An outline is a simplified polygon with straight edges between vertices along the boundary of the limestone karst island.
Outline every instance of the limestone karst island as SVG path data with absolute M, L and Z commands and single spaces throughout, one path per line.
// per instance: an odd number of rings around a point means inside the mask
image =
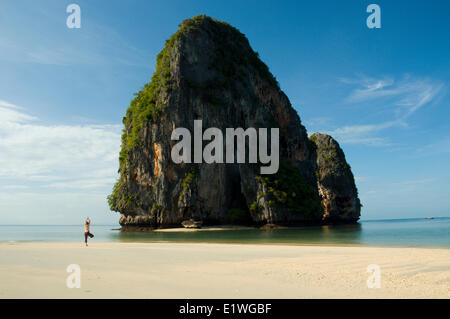
M 119 178 L 108 198 L 110 209 L 121 214 L 120 222 L 121 226 L 141 226 L 155 228 L 209 225 L 303 225 L 327 223 L 353 223 L 359 219 L 361 206 L 352 172 L 338 143 L 329 135 L 315 133 L 309 137 L 297 113 L 264 62 L 252 48 L 246 36 L 229 24 L 202 15 L 183 21 L 178 30 L 167 42 L 157 57 L 156 70 L 151 79 L 131 102 L 123 121 L 124 126 L 119 161 Z M 279 168 L 276 174 L 261 176 L 258 163 L 188 163 L 176 164 L 171 159 L 171 149 L 176 142 L 170 139 L 173 128 L 182 127 L 193 131 L 194 120 L 202 120 L 203 127 L 216 127 L 223 131 L 227 128 L 279 128 Z

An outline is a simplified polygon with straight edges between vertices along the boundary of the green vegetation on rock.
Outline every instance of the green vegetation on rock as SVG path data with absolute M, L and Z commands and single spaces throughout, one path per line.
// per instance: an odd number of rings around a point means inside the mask
M 181 183 L 182 189 L 180 195 L 180 197 L 184 195 L 187 190 L 191 185 L 195 178 L 197 174 L 197 169 L 194 165 L 186 174 Z
M 126 188 L 126 184 L 121 182 L 119 178 L 114 186 L 111 194 L 107 196 L 108 205 L 112 211 L 122 211 L 129 207 L 132 203 L 137 203 L 137 196 L 128 194 Z
M 256 200 L 255 202 L 253 202 L 250 206 L 250 208 L 249 208 L 252 213 L 256 214 L 260 214 L 263 207 L 261 205 L 260 206 Z
M 269 198 L 268 203 L 269 206 L 284 208 L 289 212 L 295 214 L 300 214 L 306 217 L 317 217 L 323 214 L 320 198 L 316 191 L 312 188 L 301 174 L 298 168 L 283 160 L 282 159 L 278 172 L 272 175 L 262 175 L 255 177 L 258 181 L 264 185 L 267 192 L 268 193 L 263 195 Z M 251 209 L 256 209 L 259 207 L 252 205 Z

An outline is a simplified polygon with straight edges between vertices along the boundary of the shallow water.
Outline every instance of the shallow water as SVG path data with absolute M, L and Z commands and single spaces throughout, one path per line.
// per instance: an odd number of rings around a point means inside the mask
M 116 229 L 120 228 L 115 225 L 92 225 L 91 230 L 95 235 L 91 242 L 105 241 L 126 242 L 196 242 L 229 243 L 282 244 L 290 244 L 305 245 L 309 244 L 324 245 L 365 245 L 388 246 L 439 247 L 450 247 L 450 218 L 436 218 L 431 220 L 425 219 L 408 219 L 365 221 L 350 225 L 306 227 L 268 230 L 251 229 L 231 230 L 219 230 L 188 232 L 123 232 Z M 16 226 L 0 226 L 0 242 L 33 242 L 37 241 L 48 242 L 72 242 L 84 240 L 84 231 L 82 225 L 47 226 L 43 225 L 29 226 L 14 225 Z

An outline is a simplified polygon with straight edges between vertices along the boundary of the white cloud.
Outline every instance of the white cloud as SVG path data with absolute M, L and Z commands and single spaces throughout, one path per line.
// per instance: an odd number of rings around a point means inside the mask
M 394 80 L 390 78 L 379 79 L 375 79 L 364 77 L 363 78 L 354 80 L 348 79 L 341 79 L 341 82 L 348 84 L 358 85 L 359 87 L 353 90 L 349 96 L 348 96 L 347 100 L 351 102 L 358 102 L 363 101 L 369 99 L 378 98 L 386 96 L 394 95 L 398 94 L 397 90 L 391 86 L 394 84 Z
M 390 144 L 386 139 L 379 137 L 372 136 L 375 133 L 394 126 L 399 125 L 399 122 L 387 122 L 374 125 L 356 125 L 344 126 L 331 131 L 325 132 L 332 136 L 340 142 L 350 144 L 363 144 L 375 146 L 385 146 Z
M 440 93 L 444 86 L 442 83 L 426 78 L 416 78 L 406 74 L 403 78 L 397 81 L 391 78 L 378 79 L 366 77 L 362 77 L 354 80 L 344 79 L 340 81 L 347 84 L 352 84 L 358 86 L 350 94 L 347 98 L 347 102 L 357 103 L 372 100 L 380 100 L 380 102 L 391 104 L 399 112 L 399 118 L 404 119 L 412 114 L 425 105 L 430 102 Z
M 408 180 L 395 183 L 392 184 L 394 185 L 412 185 L 428 183 L 435 182 L 436 180 L 436 178 L 426 178 L 428 179 L 412 180 Z
M 9 102 L 0 101 L 0 174 L 0 186 L 14 188 L 29 186 L 60 189 L 64 187 L 78 190 L 111 188 L 117 175 L 118 159 L 121 125 L 46 125 L 41 123 L 38 118 L 28 115 L 23 109 Z
M 28 115 L 26 109 L 0 99 L 0 224 L 77 224 L 87 214 L 98 223 L 116 223 L 119 215 L 108 212 L 106 197 L 110 192 L 117 176 L 118 160 L 120 145 L 121 125 L 46 125 L 36 117 Z
M 0 122 L 0 126 L 8 125 L 8 123 L 23 123 L 32 121 L 36 119 L 36 118 L 20 112 L 22 108 L 20 107 L 5 101 L 1 100 L 0 101 L 0 107 L 1 113 Z
M 406 107 L 406 113 L 402 116 L 405 118 L 411 115 L 425 105 L 429 103 L 440 93 L 444 86 L 442 83 L 418 82 L 412 82 L 405 85 L 403 89 L 409 93 L 404 95 L 400 101 L 398 101 L 396 105 Z
M 392 78 L 388 78 L 376 79 L 363 76 L 356 79 L 341 78 L 340 82 L 357 87 L 350 92 L 345 102 L 361 104 L 367 108 L 367 102 L 373 102 L 379 104 L 379 109 L 371 109 L 367 112 L 378 113 L 381 108 L 387 108 L 389 120 L 381 121 L 375 124 L 369 124 L 347 125 L 327 132 L 341 142 L 351 144 L 362 144 L 376 146 L 380 146 L 393 145 L 386 138 L 378 136 L 381 132 L 387 129 L 395 127 L 406 127 L 408 118 L 424 106 L 433 102 L 444 90 L 444 84 L 427 78 L 417 78 L 407 75 L 397 81 Z

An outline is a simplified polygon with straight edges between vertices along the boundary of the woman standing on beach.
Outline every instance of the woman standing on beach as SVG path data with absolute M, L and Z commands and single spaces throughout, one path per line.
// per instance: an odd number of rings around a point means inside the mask
M 88 245 L 88 241 L 87 243 L 88 237 L 89 236 L 90 238 L 94 237 L 94 235 L 90 233 L 90 221 L 89 217 L 87 217 L 84 224 L 85 232 L 84 234 L 85 238 L 85 243 L 87 247 Z

